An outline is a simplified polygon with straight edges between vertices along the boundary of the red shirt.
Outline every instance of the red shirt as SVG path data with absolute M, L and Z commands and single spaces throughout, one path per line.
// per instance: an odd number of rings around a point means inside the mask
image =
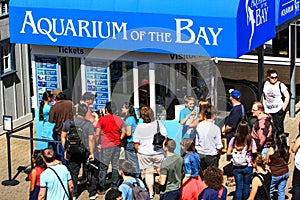
M 37 166 L 34 168 L 36 171 L 36 186 L 40 186 L 40 176 L 41 174 L 45 169 L 39 166 Z M 30 181 L 31 179 L 32 174 L 30 172 L 29 179 Z
M 100 118 L 97 124 L 96 128 L 100 128 L 101 129 L 100 138 L 101 144 L 101 148 L 108 148 L 114 146 L 120 146 L 121 142 L 120 138 L 121 134 L 121 130 L 124 126 L 124 122 L 120 117 L 115 115 L 109 114 L 110 115 L 106 115 Z

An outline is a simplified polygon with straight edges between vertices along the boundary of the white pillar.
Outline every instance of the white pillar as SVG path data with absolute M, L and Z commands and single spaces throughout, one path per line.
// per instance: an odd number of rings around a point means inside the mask
M 155 64 L 153 63 L 149 63 L 149 78 L 150 94 L 150 106 L 153 110 L 156 116 L 156 103 L 155 82 Z
M 134 95 L 134 106 L 135 108 L 139 108 L 139 92 L 138 87 L 139 89 L 138 76 L 138 68 L 137 61 L 134 61 L 133 64 L 133 85 L 134 91 L 133 89 Z

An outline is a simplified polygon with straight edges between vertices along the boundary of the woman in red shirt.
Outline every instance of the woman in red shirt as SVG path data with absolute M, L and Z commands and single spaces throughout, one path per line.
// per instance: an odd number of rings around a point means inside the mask
M 29 175 L 30 185 L 30 191 L 29 200 L 37 200 L 40 189 L 40 176 L 42 172 L 46 169 L 46 164 L 45 164 L 41 155 L 40 151 L 36 150 L 35 150 L 32 156 L 32 162 L 35 163 L 35 167 L 34 167 Z

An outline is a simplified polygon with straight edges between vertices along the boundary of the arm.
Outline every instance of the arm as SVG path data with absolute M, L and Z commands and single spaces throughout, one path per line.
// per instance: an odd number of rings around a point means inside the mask
M 94 160 L 95 144 L 94 136 L 93 135 L 89 135 L 88 137 L 88 141 L 89 145 L 90 154 L 88 158 L 88 159 L 92 161 Z
M 134 148 L 136 153 L 138 153 L 138 148 L 140 144 L 141 143 L 134 142 Z
M 61 142 L 63 147 L 65 147 L 66 138 L 67 134 L 67 132 L 62 131 L 61 134 Z
M 183 125 L 185 124 L 187 120 L 191 117 L 194 117 L 196 114 L 196 110 L 193 110 L 193 111 L 182 119 L 180 120 L 180 124 Z
M 266 158 L 266 164 L 269 164 L 270 162 L 270 155 L 273 155 L 275 152 L 273 148 L 274 147 L 270 147 L 267 153 Z
M 167 176 L 168 175 L 162 175 L 162 173 L 159 177 L 158 182 L 160 185 L 165 185 L 166 184 Z
M 126 126 L 126 136 L 130 137 L 132 135 L 131 130 L 132 132 L 132 127 L 130 126 Z
M 45 200 L 46 196 L 46 187 L 41 187 L 39 192 L 38 199 L 39 200 Z
M 30 196 L 32 194 L 35 188 L 36 182 L 36 170 L 34 169 L 32 169 L 30 179 Z
M 233 148 L 232 147 L 228 147 L 227 152 L 228 157 L 229 156 L 232 155 Z
M 182 185 L 183 185 L 191 178 L 188 176 L 184 176 L 183 180 L 182 181 Z
M 100 139 L 101 129 L 100 128 L 96 128 L 95 141 L 95 142 L 97 146 L 97 150 L 100 151 L 101 149 L 101 143 Z
M 72 180 L 69 180 L 68 183 L 69 192 L 70 200 L 74 199 L 73 198 L 74 192 L 74 186 Z
M 227 125 L 222 128 L 222 132 L 225 136 L 227 134 L 225 133 L 231 132 L 232 128 L 231 126 Z
M 124 127 L 121 128 L 121 133 L 120 138 L 121 140 L 125 137 L 126 133 L 126 131 Z
M 198 117 L 194 119 L 193 119 L 191 123 L 189 125 L 190 128 L 196 128 L 199 122 L 199 118 Z
M 284 104 L 282 108 L 283 111 L 286 111 L 286 109 L 289 103 L 290 99 L 290 95 L 288 91 L 289 90 L 285 90 L 283 93 L 284 97 L 285 97 Z
M 259 181 L 258 177 L 254 177 L 252 181 L 252 187 L 248 200 L 254 200 L 255 197 L 259 186 L 260 186 L 263 184 Z
M 300 137 L 298 137 L 295 141 L 293 146 L 291 150 L 293 152 L 291 153 L 296 153 L 300 145 Z

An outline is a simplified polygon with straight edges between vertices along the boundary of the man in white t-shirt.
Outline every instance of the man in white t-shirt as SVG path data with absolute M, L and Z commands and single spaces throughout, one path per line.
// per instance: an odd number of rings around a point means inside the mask
M 263 90 L 263 101 L 265 113 L 269 113 L 272 116 L 274 124 L 275 132 L 279 131 L 283 133 L 284 131 L 284 126 L 283 122 L 285 117 L 286 111 L 287 108 L 289 104 L 290 96 L 288 89 L 285 84 L 279 81 L 278 80 L 278 74 L 276 70 L 271 68 L 267 72 L 267 80 L 264 85 Z
M 199 123 L 196 128 L 197 132 L 195 141 L 196 147 L 196 149 L 200 156 L 201 160 L 200 166 L 202 170 L 205 170 L 207 167 L 212 166 L 219 167 L 219 160 L 221 152 L 223 147 L 221 139 L 221 131 L 220 129 L 214 122 L 216 118 L 216 111 L 214 107 L 210 106 L 209 106 L 204 113 L 205 115 L 205 120 Z

